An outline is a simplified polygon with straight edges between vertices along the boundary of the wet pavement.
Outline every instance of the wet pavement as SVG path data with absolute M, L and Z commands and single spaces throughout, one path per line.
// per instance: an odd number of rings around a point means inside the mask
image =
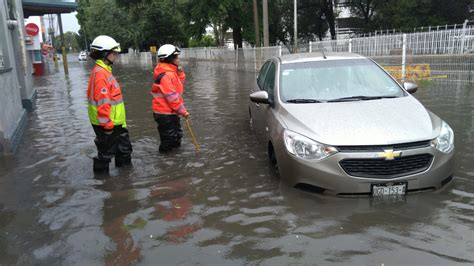
M 70 62 L 70 75 L 66 79 L 60 69 L 45 77 L 35 80 L 38 90 L 37 110 L 29 115 L 29 123 L 18 151 L 14 156 L 0 159 L 0 264 L 78 265 L 177 264 L 310 264 L 385 265 L 474 263 L 474 93 L 474 88 L 445 82 L 421 89 L 415 94 L 426 106 L 448 122 L 456 132 L 456 169 L 454 181 L 439 191 L 412 194 L 400 200 L 389 202 L 366 198 L 339 198 L 319 195 L 282 186 L 271 170 L 264 147 L 260 145 L 249 129 L 247 107 L 248 93 L 256 73 L 235 70 L 218 64 L 184 62 L 188 77 L 185 100 L 192 117 L 192 125 L 202 150 L 197 155 L 187 134 L 180 150 L 170 155 L 158 154 L 158 133 L 152 116 L 149 90 L 152 79 L 150 66 L 116 65 L 114 73 L 123 88 L 130 134 L 133 146 L 133 168 L 117 169 L 111 165 L 110 177 L 92 173 L 92 158 L 97 153 L 93 141 L 94 135 L 87 116 L 86 88 L 91 64 L 83 62 Z

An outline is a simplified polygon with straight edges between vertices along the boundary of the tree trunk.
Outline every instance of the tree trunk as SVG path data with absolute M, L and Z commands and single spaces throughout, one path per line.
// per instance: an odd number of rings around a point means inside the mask
M 255 36 L 255 47 L 259 47 L 260 45 L 260 35 L 259 20 L 257 2 L 257 0 L 253 0 L 253 12 L 254 18 Z
M 262 4 L 263 12 L 263 30 L 264 42 L 263 46 L 265 47 L 269 46 L 269 38 L 268 19 L 268 4 L 267 0 L 263 0 Z
M 324 5 L 323 9 L 326 16 L 327 22 L 328 22 L 331 36 L 331 39 L 335 40 L 336 39 L 335 24 L 335 16 L 334 14 L 332 0 L 323 0 L 323 5 Z
M 237 50 L 238 48 L 242 48 L 242 41 L 243 43 L 242 37 L 242 33 L 240 25 L 233 27 L 233 33 L 234 49 Z

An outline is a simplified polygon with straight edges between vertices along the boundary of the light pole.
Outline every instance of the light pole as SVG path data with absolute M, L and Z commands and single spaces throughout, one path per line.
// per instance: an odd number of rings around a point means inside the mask
M 298 52 L 297 51 L 297 20 L 297 0 L 294 0 L 294 53 Z
M 268 19 L 268 0 L 264 0 L 262 1 L 263 7 L 263 29 L 264 43 L 264 47 L 268 47 L 269 45 L 269 38 Z

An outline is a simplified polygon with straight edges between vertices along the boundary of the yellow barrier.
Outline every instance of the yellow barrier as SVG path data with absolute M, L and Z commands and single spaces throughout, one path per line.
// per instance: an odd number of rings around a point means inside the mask
M 412 65 L 407 65 L 405 69 L 405 79 L 409 80 L 424 79 L 429 79 L 434 77 L 431 76 L 431 72 L 430 65 L 428 64 L 416 64 Z M 384 66 L 385 70 L 391 74 L 392 76 L 398 80 L 402 80 L 402 67 L 400 66 Z

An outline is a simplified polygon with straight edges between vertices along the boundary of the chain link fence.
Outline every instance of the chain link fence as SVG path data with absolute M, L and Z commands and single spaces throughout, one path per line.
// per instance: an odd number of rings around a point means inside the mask
M 377 35 L 368 37 L 312 42 L 298 45 L 296 53 L 343 52 L 350 52 L 369 57 L 381 65 L 396 78 L 401 81 L 409 80 L 413 81 L 420 80 L 437 80 L 442 79 L 467 83 L 472 83 L 474 79 L 474 70 L 472 66 L 474 55 L 474 27 L 468 27 L 466 22 L 462 28 L 441 29 L 425 32 L 402 34 Z M 219 62 L 222 67 L 255 71 L 259 69 L 268 58 L 292 53 L 287 46 L 274 46 L 272 47 L 244 48 L 235 50 L 208 47 L 198 48 L 186 48 L 182 49 L 181 59 L 194 63 L 202 60 Z M 122 54 L 118 60 L 123 63 L 136 63 L 152 65 L 152 58 L 149 52 Z

